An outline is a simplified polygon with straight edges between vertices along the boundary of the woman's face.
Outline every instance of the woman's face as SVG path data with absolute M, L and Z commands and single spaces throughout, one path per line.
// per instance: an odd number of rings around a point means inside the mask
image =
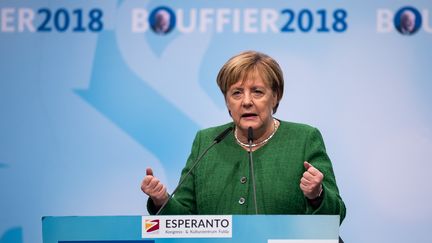
M 229 111 L 234 122 L 239 129 L 246 131 L 250 127 L 262 133 L 273 127 L 272 111 L 277 102 L 277 98 L 275 93 L 271 89 L 262 79 L 259 75 L 248 75 L 248 79 L 238 81 L 229 88 L 226 94 L 226 104 Z

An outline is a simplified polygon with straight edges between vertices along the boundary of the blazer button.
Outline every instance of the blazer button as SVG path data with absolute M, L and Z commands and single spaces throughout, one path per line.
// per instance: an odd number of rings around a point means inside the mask
M 242 197 L 241 197 L 238 202 L 239 202 L 240 205 L 243 205 L 245 203 L 245 199 Z
M 247 179 L 246 177 L 241 177 L 240 181 L 242 184 L 246 183 Z

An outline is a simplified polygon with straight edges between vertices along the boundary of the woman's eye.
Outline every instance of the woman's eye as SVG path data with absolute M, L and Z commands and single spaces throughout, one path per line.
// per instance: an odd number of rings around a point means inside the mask
M 265 93 L 261 90 L 254 90 L 253 93 L 255 96 L 263 96 L 264 94 Z
M 239 97 L 241 94 L 241 92 L 239 91 L 234 91 L 230 94 L 234 97 Z

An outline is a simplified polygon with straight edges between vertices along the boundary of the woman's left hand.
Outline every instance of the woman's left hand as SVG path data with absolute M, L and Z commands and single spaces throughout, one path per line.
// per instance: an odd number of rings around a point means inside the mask
M 320 195 L 322 191 L 322 183 L 324 176 L 321 172 L 306 161 L 305 160 L 304 165 L 304 166 L 306 170 L 303 174 L 303 175 L 300 181 L 300 187 L 304 194 L 308 199 L 315 199 L 320 196 Z

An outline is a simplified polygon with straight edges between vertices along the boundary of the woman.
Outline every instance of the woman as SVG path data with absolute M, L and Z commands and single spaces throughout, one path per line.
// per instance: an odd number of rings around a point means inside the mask
M 162 211 L 163 214 L 255 214 L 255 208 L 248 156 L 248 127 L 253 129 L 254 138 L 252 146 L 256 187 L 256 201 L 259 214 L 331 214 L 340 215 L 341 223 L 345 215 L 345 206 L 339 194 L 330 160 L 326 153 L 322 137 L 317 129 L 306 125 L 282 121 L 273 117 L 282 98 L 284 82 L 282 72 L 277 62 L 267 55 L 252 51 L 246 51 L 231 58 L 221 69 L 217 78 L 217 83 L 225 98 L 226 105 L 233 121 L 221 126 L 205 129 L 198 132 L 193 143 L 191 154 L 182 173 L 182 179 L 200 153 L 210 145 L 218 134 L 231 125 L 235 130 L 221 142 L 211 149 L 187 178 L 184 183 Z M 152 173 L 151 169 L 147 169 L 147 174 L 142 183 L 141 190 L 149 196 L 148 205 L 149 213 L 154 214 L 169 198 L 165 187 Z

